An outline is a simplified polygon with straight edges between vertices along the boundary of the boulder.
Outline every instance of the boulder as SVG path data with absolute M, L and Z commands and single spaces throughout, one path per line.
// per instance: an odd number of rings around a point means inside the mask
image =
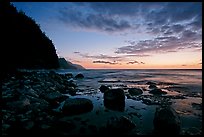
M 128 133 L 136 127 L 136 124 L 128 118 L 125 116 L 121 116 L 120 118 L 116 118 L 112 117 L 113 118 L 109 119 L 106 125 L 106 129 L 105 131 L 109 134 L 113 134 L 117 135 L 117 134 L 119 135 Z
M 104 106 L 108 108 L 113 110 L 124 111 L 125 105 L 125 95 L 123 89 L 113 89 L 106 91 L 104 94 Z
M 167 92 L 161 90 L 161 89 L 155 88 L 157 89 L 152 89 L 152 90 L 148 92 L 155 95 L 167 94 Z
M 84 98 L 75 98 L 73 99 L 67 99 L 65 102 L 63 108 L 62 106 L 62 111 L 64 114 L 71 115 L 79 114 L 88 112 L 92 110 L 93 108 L 93 104 L 91 100 Z
M 128 90 L 129 94 L 132 96 L 139 95 L 143 93 L 143 91 L 139 88 L 132 88 Z
M 80 73 L 76 75 L 75 78 L 79 78 L 80 79 L 84 78 L 84 75 Z
M 106 86 L 105 85 L 101 85 L 100 88 L 99 88 L 102 93 L 106 92 L 106 91 L 110 89 Z
M 180 132 L 181 127 L 181 123 L 180 118 L 176 111 L 171 107 L 169 106 L 164 106 L 166 107 L 162 107 L 156 108 L 156 110 L 153 122 L 154 126 L 154 130 L 155 134 L 176 135 L 178 135 Z

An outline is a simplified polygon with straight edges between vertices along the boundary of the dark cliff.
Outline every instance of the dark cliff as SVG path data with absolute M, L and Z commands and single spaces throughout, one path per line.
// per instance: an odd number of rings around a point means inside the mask
M 6 3 L 0 2 L 0 6 L 1 30 L 1 44 L 2 66 L 4 70 L 4 71 L 15 70 L 16 68 L 33 69 L 50 69 L 57 68 L 59 67 L 58 56 L 57 56 L 55 48 L 51 40 L 46 36 L 44 32 L 41 31 L 40 27 L 32 18 L 27 16 L 22 12 L 18 12 L 14 6 L 8 2 Z
M 68 61 L 64 58 L 59 58 L 59 64 L 61 69 L 86 69 L 84 67 L 78 64 L 74 64 L 69 61 Z

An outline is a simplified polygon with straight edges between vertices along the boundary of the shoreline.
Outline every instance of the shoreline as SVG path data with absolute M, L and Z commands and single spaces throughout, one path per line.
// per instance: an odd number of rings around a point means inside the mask
M 122 132 L 127 135 L 138 135 L 142 134 L 138 125 L 145 117 L 145 113 L 149 112 L 149 108 L 153 109 L 154 104 L 159 106 L 166 101 L 159 97 L 147 95 L 132 96 L 125 90 L 126 111 L 122 112 L 118 112 L 105 107 L 103 103 L 103 93 L 99 91 L 95 91 L 96 89 L 86 91 L 86 89 L 81 89 L 79 82 L 83 82 L 83 78 L 77 79 L 71 74 L 58 74 L 53 71 L 45 72 L 34 71 L 30 72 L 22 72 L 12 77 L 3 82 L 2 90 L 3 104 L 2 111 L 3 115 L 2 130 L 2 134 L 5 135 L 11 133 L 20 134 L 14 131 L 18 129 L 21 134 L 27 134 L 34 133 L 38 135 L 42 133 L 45 134 L 68 135 L 77 135 L 78 131 L 82 131 L 82 135 L 93 135 L 101 134 L 101 132 L 108 134 L 109 130 L 113 130 L 120 127 L 115 126 L 120 125 L 120 121 L 127 120 L 130 127 Z M 93 105 L 93 109 L 88 109 L 83 112 L 73 112 L 77 114 L 69 116 L 59 109 L 59 106 L 66 102 L 70 105 L 70 100 L 75 98 L 86 98 L 85 102 L 91 101 Z M 89 117 L 98 118 L 101 123 L 100 118 L 106 119 L 105 123 L 102 123 L 97 126 L 97 120 L 91 119 Z M 167 104 L 171 102 L 173 96 L 171 97 L 167 97 Z M 144 106 L 140 108 L 135 108 L 134 104 Z M 188 134 L 188 128 L 185 132 L 181 130 L 181 134 Z M 194 104 L 194 107 L 200 108 L 200 104 Z M 182 101 L 183 96 L 179 96 L 175 99 L 181 99 Z M 137 124 L 136 128 L 131 128 L 133 124 Z M 200 129 L 196 129 L 200 135 Z M 145 133 L 149 135 L 154 133 Z M 117 118 L 113 116 L 117 114 Z M 53 128 L 56 131 L 53 133 Z M 64 129 L 66 125 L 68 128 Z M 110 119 L 112 116 L 113 120 Z M 152 113 L 153 117 L 154 113 Z M 82 126 L 78 126 L 82 124 Z M 129 134 L 127 134 L 128 130 Z

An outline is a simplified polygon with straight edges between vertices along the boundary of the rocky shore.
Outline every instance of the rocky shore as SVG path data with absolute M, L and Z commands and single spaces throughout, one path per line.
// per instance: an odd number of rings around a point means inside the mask
M 126 115 L 121 115 L 117 117 L 112 116 L 109 118 L 105 118 L 102 120 L 105 124 L 91 124 L 95 119 L 89 116 L 87 119 L 83 118 L 82 114 L 86 114 L 89 112 L 93 113 L 97 116 L 101 115 L 103 117 L 102 112 L 105 116 L 111 110 L 121 113 L 125 111 L 125 103 L 126 99 L 132 99 L 130 100 L 140 101 L 144 104 L 149 106 L 154 105 L 158 105 L 154 115 L 152 134 L 174 134 L 201 134 L 200 129 L 194 129 L 199 132 L 193 133 L 189 130 L 183 131 L 181 129 L 181 122 L 179 114 L 171 107 L 172 99 L 185 99 L 186 97 L 182 95 L 172 96 L 161 96 L 167 94 L 167 92 L 157 87 L 157 83 L 150 82 L 146 83 L 150 94 L 143 94 L 146 90 L 139 88 L 130 88 L 124 87 L 115 89 L 102 84 L 98 89 L 101 93 L 103 98 L 97 97 L 97 100 L 101 100 L 104 102 L 100 105 L 104 105 L 107 109 L 103 110 L 95 110 L 93 101 L 84 96 L 76 97 L 81 90 L 78 87 L 76 80 L 84 79 L 83 74 L 74 75 L 70 73 L 64 74 L 59 74 L 53 71 L 44 71 L 46 72 L 38 71 L 19 71 L 14 74 L 10 75 L 2 81 L 2 135 L 27 135 L 31 136 L 52 135 L 119 135 L 139 135 L 139 125 L 130 118 L 135 116 L 141 120 L 142 115 L 136 112 L 131 112 Z M 202 105 L 194 103 L 192 106 L 197 109 L 201 109 Z M 132 110 L 136 106 L 130 106 Z
M 31 135 L 52 134 L 53 132 L 57 133 L 59 128 L 68 125 L 67 130 L 69 132 L 69 128 L 73 128 L 72 124 L 68 122 L 64 121 L 60 121 L 64 114 L 69 115 L 83 113 L 92 110 L 93 106 L 92 102 L 90 100 L 81 98 L 75 99 L 69 99 L 69 96 L 72 96 L 76 94 L 77 88 L 76 90 L 77 85 L 71 81 L 67 81 L 73 76 L 69 74 L 65 75 L 58 74 L 53 71 L 47 72 L 40 72 L 36 71 L 30 72 L 20 72 L 20 71 L 15 74 L 7 77 L 2 84 L 2 112 L 3 116 L 2 123 L 2 135 L 18 134 L 21 135 L 27 134 Z M 62 106 L 62 109 L 58 110 L 57 109 L 62 101 L 65 101 L 64 106 Z

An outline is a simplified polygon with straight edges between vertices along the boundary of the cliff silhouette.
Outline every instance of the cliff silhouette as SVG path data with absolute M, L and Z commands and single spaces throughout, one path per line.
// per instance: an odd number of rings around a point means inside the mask
M 51 40 L 47 37 L 45 33 L 41 31 L 40 26 L 30 17 L 26 16 L 24 12 L 20 11 L 19 13 L 17 10 L 11 3 L 7 2 L 0 2 L 1 34 L 2 42 L 1 46 L 2 58 L 2 68 L 4 72 L 8 72 L 19 68 L 19 69 L 23 68 L 24 69 L 52 69 L 59 68 L 58 56 L 57 56 L 55 47 L 54 46 Z
M 78 64 L 73 64 L 73 63 L 69 61 L 64 58 L 60 58 L 58 59 L 59 63 L 60 69 L 86 69 L 84 67 Z

